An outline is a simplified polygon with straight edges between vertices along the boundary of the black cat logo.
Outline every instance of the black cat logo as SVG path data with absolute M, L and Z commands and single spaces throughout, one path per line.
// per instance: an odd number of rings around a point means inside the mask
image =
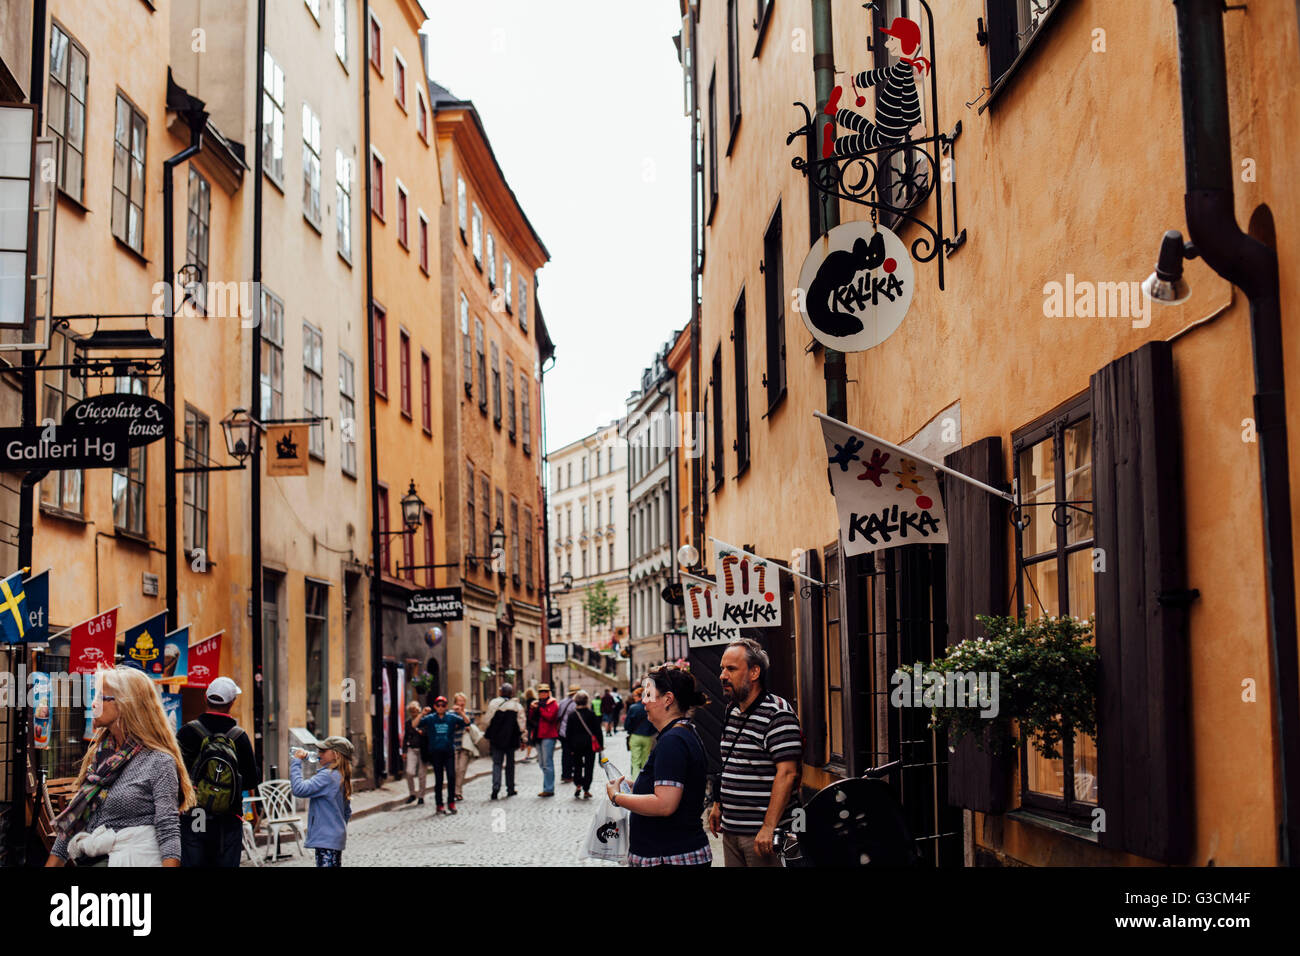
M 858 237 L 851 250 L 834 251 L 826 256 L 808 290 L 806 305 L 808 317 L 813 326 L 825 334 L 840 337 L 849 336 L 863 331 L 864 325 L 855 315 L 840 308 L 847 297 L 840 292 L 852 284 L 856 275 L 864 270 L 872 270 L 882 265 L 886 258 L 884 235 L 877 231 L 869 241 Z
M 618 836 L 619 829 L 617 823 L 613 822 L 608 822 L 597 829 L 596 833 L 597 839 L 603 844 L 609 842 L 609 840 Z
M 293 440 L 290 432 L 286 432 L 276 443 L 276 453 L 278 459 L 289 459 L 293 460 L 298 458 L 298 447 Z

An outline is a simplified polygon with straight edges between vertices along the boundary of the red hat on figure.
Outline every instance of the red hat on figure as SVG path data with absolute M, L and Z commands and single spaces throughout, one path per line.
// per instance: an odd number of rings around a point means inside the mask
M 909 54 L 917 49 L 920 43 L 920 29 L 918 24 L 912 20 L 904 17 L 896 17 L 890 26 L 881 28 L 881 33 L 898 38 L 901 42 L 905 54 Z

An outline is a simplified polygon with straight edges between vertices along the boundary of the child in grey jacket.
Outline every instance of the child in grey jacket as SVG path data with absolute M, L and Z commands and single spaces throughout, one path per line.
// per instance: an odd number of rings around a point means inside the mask
M 290 767 L 291 790 L 295 797 L 310 798 L 306 846 L 314 850 L 318 867 L 341 867 L 341 855 L 346 843 L 346 827 L 351 815 L 351 762 L 354 752 L 352 744 L 344 737 L 332 736 L 317 742 L 321 767 L 309 780 L 303 780 L 301 763 L 307 752 L 300 750 L 293 751 Z

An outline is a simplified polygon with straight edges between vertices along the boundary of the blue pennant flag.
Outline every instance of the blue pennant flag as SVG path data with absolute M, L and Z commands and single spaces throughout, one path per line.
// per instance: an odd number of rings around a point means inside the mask
M 27 628 L 27 603 L 23 583 L 23 571 L 17 571 L 0 581 L 0 641 L 7 644 L 16 644 L 24 641 Z
M 26 609 L 24 642 L 38 644 L 47 642 L 50 634 L 49 617 L 49 569 L 23 581 Z
M 151 677 L 161 677 L 163 668 L 162 656 L 166 627 L 167 611 L 162 611 L 143 622 L 127 629 L 124 633 L 125 648 L 122 664 L 142 670 Z

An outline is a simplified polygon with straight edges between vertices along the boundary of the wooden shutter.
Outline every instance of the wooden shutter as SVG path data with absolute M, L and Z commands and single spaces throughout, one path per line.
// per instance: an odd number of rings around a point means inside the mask
M 1098 748 L 1100 804 L 1107 813 L 1100 843 L 1170 864 L 1187 861 L 1193 837 L 1190 721 L 1188 715 L 1187 598 L 1185 587 L 1183 505 L 1178 416 L 1171 345 L 1154 341 L 1102 368 L 1091 377 L 1095 544 L 1101 550 L 1106 569 L 1095 574 L 1096 642 L 1100 660 Z
M 826 763 L 826 726 L 824 700 L 825 691 L 824 632 L 824 616 L 822 612 L 823 589 L 810 585 L 811 592 L 807 598 L 802 597 L 804 582 L 798 582 L 800 596 L 797 603 L 798 623 L 799 691 L 799 717 L 805 741 L 804 762 L 813 766 L 820 766 Z M 801 558 L 796 570 L 816 579 L 821 579 L 821 565 L 818 551 L 810 548 Z
M 949 647 L 965 639 L 983 636 L 983 629 L 975 620 L 976 614 L 1004 614 L 1008 597 L 1007 564 L 1007 533 L 1009 526 L 1005 502 L 960 480 L 945 478 L 944 498 L 949 530 L 946 571 L 948 639 Z M 948 803 L 986 813 L 1001 814 L 1009 808 L 1008 791 L 1015 758 L 1009 754 L 998 756 L 980 750 L 974 737 L 968 736 L 956 744 L 948 763 Z M 1001 437 L 986 437 L 946 456 L 945 464 L 957 471 L 999 488 L 1005 485 Z

